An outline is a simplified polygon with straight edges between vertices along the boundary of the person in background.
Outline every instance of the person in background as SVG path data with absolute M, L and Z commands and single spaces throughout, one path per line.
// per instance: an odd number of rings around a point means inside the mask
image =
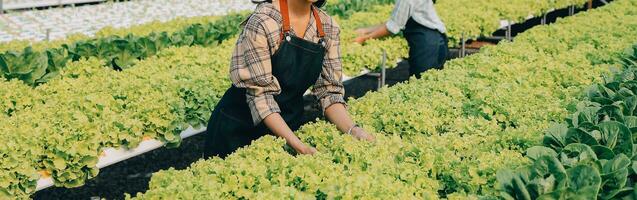
M 448 52 L 446 30 L 445 26 L 438 16 L 434 7 L 434 2 L 431 0 L 396 0 L 394 8 L 390 19 L 384 24 L 355 30 L 359 36 L 354 41 L 358 43 L 363 44 L 366 40 L 380 38 L 394 34 L 398 34 L 402 29 L 404 36 L 408 42 L 409 48 L 409 55 L 410 75 L 419 78 L 421 73 L 429 69 L 434 68 L 441 69 L 445 63 Z
M 239 37 L 234 50 L 230 69 L 230 77 L 232 84 L 215 108 L 211 115 L 207 130 L 204 151 L 204 157 L 218 156 L 224 157 L 241 147 L 248 145 L 254 140 L 269 133 L 284 138 L 289 146 L 301 154 L 314 154 L 318 150 L 303 143 L 294 133 L 302 124 L 301 120 L 304 111 L 303 94 L 310 86 L 314 86 L 312 91 L 318 98 L 327 119 L 336 125 L 337 129 L 358 139 L 373 141 L 374 137 L 354 123 L 345 107 L 344 92 L 342 81 L 342 63 L 339 48 L 339 27 L 329 15 L 319 9 L 326 0 L 253 0 L 257 5 L 256 9 L 243 24 L 243 30 Z

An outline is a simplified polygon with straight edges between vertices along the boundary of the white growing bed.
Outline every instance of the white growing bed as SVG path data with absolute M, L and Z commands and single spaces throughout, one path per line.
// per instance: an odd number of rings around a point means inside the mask
M 248 0 L 136 0 L 116 3 L 108 2 L 95 5 L 76 7 L 55 8 L 43 10 L 35 10 L 15 12 L 11 12 L 0 15 L 0 42 L 5 42 L 13 40 L 26 40 L 39 41 L 47 39 L 47 30 L 51 40 L 63 38 L 70 34 L 80 33 L 92 36 L 99 30 L 107 26 L 118 27 L 124 27 L 156 21 L 167 21 L 179 17 L 209 16 L 222 15 L 232 12 L 251 10 L 256 6 Z M 56 0 L 60 1 L 90 1 L 88 0 Z
M 511 26 L 518 23 L 520 22 L 514 22 L 507 20 L 500 20 L 500 29 L 506 29 L 510 24 Z M 525 18 L 525 21 L 527 21 L 531 19 L 537 17 L 541 17 L 539 16 L 534 15 L 530 15 Z M 550 13 L 556 10 L 556 9 L 552 8 L 554 9 L 550 9 L 545 13 Z
M 27 9 L 45 7 L 76 4 L 89 3 L 104 2 L 107 0 L 4 0 L 3 10 L 9 10 Z
M 153 139 L 149 139 L 141 142 L 138 147 L 129 150 L 125 149 L 119 149 L 109 148 L 104 151 L 103 156 L 100 157 L 98 162 L 96 166 L 100 169 L 122 161 L 142 154 L 162 147 L 165 145 L 163 142 Z M 37 183 L 36 191 L 38 191 L 50 187 L 54 186 L 53 180 L 50 176 L 46 178 L 41 178 Z M 193 127 L 189 127 L 187 130 L 183 131 L 180 135 L 182 139 L 204 132 L 206 129 L 204 126 L 199 129 L 194 129 Z

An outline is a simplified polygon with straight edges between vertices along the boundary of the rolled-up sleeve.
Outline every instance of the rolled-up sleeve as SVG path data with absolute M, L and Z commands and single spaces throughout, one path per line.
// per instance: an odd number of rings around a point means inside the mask
M 246 89 L 246 100 L 251 112 L 252 118 L 255 125 L 259 123 L 270 114 L 281 112 L 277 103 L 274 99 L 274 96 L 279 94 L 281 90 L 279 83 L 272 73 L 271 56 L 268 40 L 268 33 L 271 33 L 264 24 L 269 23 L 277 23 L 273 21 L 266 22 L 267 17 L 256 15 L 252 15 L 245 25 L 244 31 L 238 39 L 232 60 L 230 75 L 233 84 L 237 87 Z
M 317 97 L 324 112 L 328 107 L 336 103 L 341 103 L 345 105 L 344 94 L 344 89 L 342 81 L 342 64 L 340 48 L 340 29 L 338 25 L 335 21 L 332 21 L 332 26 L 330 26 L 331 30 L 325 30 L 329 33 L 327 43 L 327 50 L 323 64 L 323 68 L 320 76 L 317 80 L 312 90 L 313 94 Z
M 410 2 L 407 0 L 396 0 L 394 10 L 393 8 L 392 14 L 390 18 L 386 23 L 386 26 L 389 31 L 394 34 L 398 34 L 402 29 L 404 29 L 408 21 L 410 16 L 411 10 Z

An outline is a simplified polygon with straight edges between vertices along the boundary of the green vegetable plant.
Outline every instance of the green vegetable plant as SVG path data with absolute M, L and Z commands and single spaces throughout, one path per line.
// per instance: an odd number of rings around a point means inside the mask
M 635 77 L 637 70 L 635 63 L 637 44 L 627 51 L 622 59 L 626 65 L 611 76 L 604 79 L 604 83 L 595 84 L 588 89 L 585 98 L 576 105 L 572 113 L 566 118 L 564 123 L 555 124 L 548 129 L 543 139 L 542 146 L 536 146 L 528 149 L 526 154 L 534 163 L 514 171 L 504 170 L 498 174 L 502 196 L 509 199 L 576 198 L 621 199 L 633 199 L 637 197 L 634 189 L 637 179 L 637 146 L 634 141 L 637 136 L 637 120 L 635 109 L 637 105 L 637 84 Z M 550 170 L 544 173 L 533 173 L 548 168 L 542 164 L 547 163 L 562 170 Z M 562 173 L 570 170 L 576 170 L 580 173 Z
M 389 5 L 393 4 L 396 0 L 328 0 L 326 4 L 322 9 L 332 15 L 338 16 L 346 19 L 350 16 L 358 12 L 365 12 L 371 10 L 374 6 L 379 5 Z
M 27 84 L 32 86 L 49 81 L 65 66 L 67 60 L 77 61 L 84 58 L 94 57 L 105 60 L 112 68 L 119 70 L 130 68 L 137 61 L 154 55 L 163 48 L 171 46 L 191 46 L 195 45 L 208 46 L 215 45 L 236 34 L 239 30 L 233 27 L 245 19 L 245 14 L 232 14 L 207 24 L 193 24 L 181 30 L 169 34 L 165 32 L 153 33 L 143 36 L 136 36 L 131 34 L 124 36 L 112 36 L 85 40 L 63 45 L 59 48 L 49 48 L 43 52 L 33 51 L 31 47 L 27 47 L 20 53 L 8 51 L 0 55 L 0 63 L 4 79 L 11 79 L 15 78 L 23 81 Z

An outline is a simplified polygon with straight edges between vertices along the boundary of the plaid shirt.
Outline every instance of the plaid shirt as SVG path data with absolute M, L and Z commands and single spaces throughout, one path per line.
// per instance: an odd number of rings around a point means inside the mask
M 260 3 L 254 12 L 244 24 L 245 26 L 236 44 L 231 63 L 230 76 L 234 86 L 246 89 L 247 101 L 250 108 L 253 121 L 255 125 L 260 123 L 264 118 L 273 113 L 281 113 L 280 109 L 274 97 L 282 92 L 278 80 L 272 75 L 272 67 L 286 67 L 284 66 L 272 66 L 271 57 L 278 48 L 280 41 L 280 33 L 282 29 L 282 16 L 272 3 Z M 320 15 L 325 34 L 326 46 L 327 51 L 323 63 L 323 68 L 320 76 L 313 86 L 312 93 L 317 96 L 324 111 L 329 106 L 336 103 L 344 103 L 344 90 L 342 82 L 342 65 L 339 45 L 339 28 L 335 21 L 324 12 L 320 11 Z M 304 36 L 304 40 L 318 42 L 319 38 L 315 18 L 312 14 Z

